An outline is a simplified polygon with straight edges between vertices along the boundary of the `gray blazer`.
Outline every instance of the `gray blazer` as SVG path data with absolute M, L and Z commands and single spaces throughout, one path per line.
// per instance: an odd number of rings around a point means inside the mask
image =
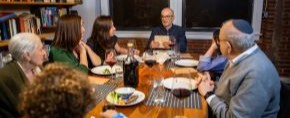
M 210 107 L 212 108 L 215 115 L 220 118 L 229 118 L 233 117 L 238 118 L 258 118 L 263 117 L 276 118 L 279 110 L 280 90 L 280 82 L 278 74 L 275 68 L 271 62 L 263 52 L 258 48 L 251 54 L 243 58 L 236 63 L 229 67 L 229 66 L 226 67 L 217 85 L 215 92 L 216 97 L 214 97 L 210 103 Z

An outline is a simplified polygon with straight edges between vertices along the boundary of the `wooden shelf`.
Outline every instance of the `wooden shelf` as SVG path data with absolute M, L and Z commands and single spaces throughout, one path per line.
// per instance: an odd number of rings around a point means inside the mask
M 4 41 L 0 41 L 0 47 L 7 47 L 9 42 L 9 40 L 2 40 Z
M 51 41 L 54 36 L 54 33 L 45 33 L 37 35 L 43 40 L 46 40 Z M 0 42 L 0 48 L 7 47 L 10 40 L 3 40 L 1 41 Z
M 80 4 L 82 3 L 70 3 L 56 2 L 14 2 L 0 1 L 0 5 L 28 5 L 32 6 L 33 5 L 47 5 L 45 6 L 50 5 L 52 5 L 55 6 L 53 5 L 58 6 L 70 6 Z

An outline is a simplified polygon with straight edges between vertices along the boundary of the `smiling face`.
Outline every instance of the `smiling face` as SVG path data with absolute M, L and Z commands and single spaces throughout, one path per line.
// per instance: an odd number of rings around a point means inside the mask
M 164 8 L 161 13 L 161 19 L 163 26 L 167 29 L 171 28 L 172 25 L 174 20 L 174 15 L 173 11 L 169 8 Z

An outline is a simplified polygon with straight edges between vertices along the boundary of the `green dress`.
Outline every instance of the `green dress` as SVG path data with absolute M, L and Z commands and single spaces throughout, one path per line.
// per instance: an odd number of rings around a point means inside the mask
M 72 52 L 67 50 L 63 49 L 53 46 L 51 46 L 50 53 L 50 55 L 49 55 L 52 62 L 60 62 L 65 63 L 70 66 L 74 68 L 76 68 L 82 71 L 83 72 L 88 73 L 88 68 L 84 65 L 80 64 L 78 59 L 74 56 Z
M 3 118 L 15 118 L 20 117 L 20 114 L 19 114 L 17 109 L 19 101 L 19 95 L 21 91 L 24 86 L 28 81 L 24 73 L 21 68 L 17 63 L 16 61 L 11 61 L 13 62 L 9 62 L 4 68 L 0 69 L 0 117 Z

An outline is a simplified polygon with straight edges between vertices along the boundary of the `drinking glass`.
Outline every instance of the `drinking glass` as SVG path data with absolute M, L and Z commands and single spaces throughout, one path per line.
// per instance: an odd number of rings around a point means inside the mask
M 171 52 L 172 51 L 173 51 L 176 45 L 176 38 L 173 36 L 169 36 L 170 44 L 169 44 Z
M 164 97 L 165 91 L 164 87 L 162 83 L 164 79 L 162 76 L 161 78 L 155 79 L 153 81 L 153 88 L 154 92 L 156 92 L 154 99 L 154 102 L 158 104 L 165 102 L 165 97 L 164 99 L 165 95 Z
M 151 73 L 153 65 L 155 65 L 157 63 L 156 60 L 156 59 L 153 53 L 153 50 L 150 50 L 150 49 L 146 51 L 143 56 L 143 59 L 146 65 L 150 68 L 149 73 L 150 77 L 149 78 L 150 81 L 152 78 L 152 71 Z
M 112 73 L 116 72 L 115 71 L 114 69 L 113 71 L 113 66 L 117 63 L 116 54 L 116 53 L 115 49 L 107 49 L 105 55 L 105 63 L 111 67 L 111 72 L 110 70 L 111 74 L 112 74 L 111 78 L 113 78 L 113 74 Z
M 190 71 L 185 71 L 187 72 L 180 73 L 176 73 L 173 78 L 172 87 L 171 91 L 174 97 L 178 98 L 178 100 L 182 106 L 183 109 L 185 105 L 184 104 L 184 99 L 185 99 L 190 96 L 192 92 L 192 87 L 195 85 L 193 85 Z M 181 115 L 177 115 L 177 117 L 182 116 L 183 116 L 182 113 Z

